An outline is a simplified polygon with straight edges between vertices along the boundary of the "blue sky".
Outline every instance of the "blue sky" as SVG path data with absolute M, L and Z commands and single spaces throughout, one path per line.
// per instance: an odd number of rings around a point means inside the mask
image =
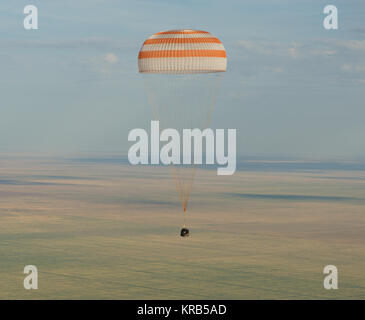
M 365 156 L 365 2 L 360 0 L 324 1 L 320 0 L 202 1 L 138 1 L 96 0 L 61 1 L 31 0 L 26 1 L 9 0 L 0 2 L 0 86 L 1 90 L 0 119 L 0 151 L 86 152 L 100 152 L 126 153 L 130 144 L 127 140 L 128 131 L 136 127 L 147 127 L 152 115 L 137 68 L 137 55 L 142 42 L 152 34 L 166 29 L 186 28 L 207 30 L 219 38 L 226 47 L 228 58 L 228 69 L 224 77 L 212 121 L 212 128 L 237 128 L 237 149 L 239 154 L 282 155 L 315 158 L 345 157 L 351 159 Z M 28 4 L 37 5 L 39 12 L 39 30 L 27 31 L 23 28 L 23 7 Z M 323 28 L 323 7 L 328 4 L 337 5 L 339 12 L 339 30 L 329 31 Z

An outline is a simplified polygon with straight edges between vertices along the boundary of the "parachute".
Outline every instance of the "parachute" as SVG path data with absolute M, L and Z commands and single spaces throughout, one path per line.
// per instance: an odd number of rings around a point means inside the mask
M 174 128 L 180 132 L 184 129 L 193 129 L 198 128 L 202 130 L 208 127 L 215 102 L 216 95 L 220 86 L 222 73 L 226 71 L 227 60 L 225 48 L 219 39 L 206 31 L 183 29 L 185 30 L 173 30 L 156 33 L 147 39 L 143 44 L 138 56 L 138 63 L 139 71 L 143 77 L 148 99 L 151 105 L 155 119 L 160 121 L 160 131 L 169 128 Z M 175 180 L 177 192 L 180 199 L 184 222 L 181 235 L 186 235 L 186 215 L 196 170 L 196 164 L 187 165 L 181 160 L 179 165 L 171 164 L 171 172 Z

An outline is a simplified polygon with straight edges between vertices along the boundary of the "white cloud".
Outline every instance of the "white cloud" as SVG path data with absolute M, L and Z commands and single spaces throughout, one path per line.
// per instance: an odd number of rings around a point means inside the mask
M 288 50 L 289 56 L 294 59 L 296 59 L 300 57 L 301 56 L 301 52 L 299 51 L 299 47 L 302 46 L 298 43 L 293 43 Z
M 279 54 L 282 50 L 282 46 L 280 43 L 269 41 L 253 41 L 243 40 L 239 40 L 236 42 L 236 46 L 243 48 L 251 52 L 253 52 L 261 54 Z
M 100 49 L 105 48 L 122 49 L 134 49 L 138 47 L 139 43 L 136 43 L 125 40 L 108 38 L 98 38 L 93 37 L 89 38 L 67 39 L 45 39 L 39 40 L 35 39 L 29 40 L 28 39 L 22 40 L 0 40 L 0 48 L 24 47 L 28 48 L 32 47 L 41 48 L 61 48 L 68 49 L 83 48 L 88 49 L 86 48 Z
M 119 60 L 118 56 L 114 53 L 110 52 L 105 54 L 96 56 L 88 57 L 85 61 L 89 68 L 98 74 L 104 76 L 108 76 L 108 77 L 118 72 L 119 68 L 115 68 L 114 66 Z
M 116 54 L 112 53 L 107 53 L 104 57 L 104 61 L 108 63 L 113 64 L 117 62 L 118 62 L 119 59 L 118 58 Z
M 346 63 L 341 66 L 341 70 L 347 72 L 351 71 L 353 67 L 352 64 Z
M 362 64 L 345 63 L 341 66 L 341 70 L 345 72 L 360 73 L 365 73 L 365 65 L 363 64 Z
M 284 68 L 277 66 L 273 67 L 267 67 L 266 69 L 272 72 L 277 73 L 283 73 L 285 71 Z
M 322 48 L 318 49 L 310 51 L 310 55 L 311 54 L 315 56 L 333 56 L 337 54 L 337 51 L 332 49 L 331 49 Z
M 347 49 L 352 51 L 356 51 L 360 52 L 365 51 L 365 40 L 325 40 L 321 42 L 329 45 Z
M 293 59 L 294 57 L 294 59 L 298 57 L 298 52 L 297 48 L 293 47 L 292 47 L 288 49 L 289 54 Z
M 242 40 L 238 40 L 234 45 L 238 48 L 244 48 L 245 52 L 265 55 L 288 56 L 293 59 L 306 58 L 310 56 L 321 56 L 326 57 L 335 56 L 343 54 L 345 50 L 353 52 L 355 54 L 363 54 L 365 51 L 365 40 L 334 40 L 322 39 L 320 40 L 313 40 L 307 43 L 294 42 L 292 43 L 286 42 L 264 41 L 260 40 L 256 41 Z

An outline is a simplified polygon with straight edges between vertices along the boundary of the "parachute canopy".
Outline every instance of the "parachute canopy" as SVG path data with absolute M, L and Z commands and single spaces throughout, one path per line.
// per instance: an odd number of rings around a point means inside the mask
M 180 74 L 199 73 L 206 73 L 225 72 L 227 63 L 226 52 L 224 47 L 220 40 L 208 32 L 204 31 L 183 29 L 185 30 L 173 30 L 156 33 L 147 39 L 144 43 L 138 55 L 138 65 L 140 73 L 176 73 Z

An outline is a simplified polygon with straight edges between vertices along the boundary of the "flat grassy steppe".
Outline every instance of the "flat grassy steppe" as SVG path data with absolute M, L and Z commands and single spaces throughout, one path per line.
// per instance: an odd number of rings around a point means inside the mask
M 272 172 L 268 171 L 239 171 L 233 177 L 217 176 L 215 170 L 199 170 L 188 209 L 191 237 L 184 239 L 179 236 L 182 218 L 174 183 L 166 168 L 136 167 L 116 163 L 90 162 L 34 158 L 8 157 L 0 158 L 0 299 L 245 299 L 365 299 L 365 171 L 336 170 Z M 26 291 L 23 287 L 23 267 L 29 264 L 37 265 L 39 273 L 39 290 Z M 339 271 L 339 289 L 328 291 L 323 288 L 323 267 L 330 264 L 336 265 Z

